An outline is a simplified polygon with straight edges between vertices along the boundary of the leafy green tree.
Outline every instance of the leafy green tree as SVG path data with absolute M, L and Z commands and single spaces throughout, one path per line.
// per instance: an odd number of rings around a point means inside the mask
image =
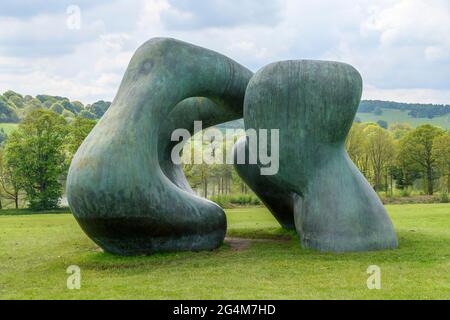
M 67 119 L 65 120 L 68 120 L 76 116 L 75 115 L 75 114 L 68 110 L 64 110 L 62 114 L 63 117 Z
M 101 118 L 110 106 L 111 104 L 110 102 L 106 102 L 102 100 L 101 100 L 99 101 L 98 101 L 93 104 L 86 107 L 86 110 L 96 115 L 97 118 Z
M 73 113 L 74 114 L 78 113 L 77 108 L 67 99 L 65 99 L 61 101 L 60 102 L 64 109 Z
M 51 107 L 50 110 L 60 115 L 64 112 L 65 109 L 64 108 L 60 102 L 58 102 L 54 103 Z
M 19 121 L 19 119 L 13 105 L 10 104 L 4 97 L 0 98 L 0 122 L 14 123 Z
M 404 167 L 422 172 L 426 180 L 426 191 L 429 195 L 433 195 L 434 191 L 434 182 L 437 172 L 437 163 L 436 156 L 433 152 L 433 143 L 436 138 L 444 134 L 443 130 L 428 124 L 419 127 L 405 135 L 400 141 L 399 154 L 399 159 L 402 163 Z
M 378 122 L 377 120 L 377 123 L 380 127 L 384 129 L 388 129 L 389 126 L 387 121 L 383 120 L 379 120 Z
M 10 135 L 6 144 L 5 151 L 6 164 L 11 168 L 12 176 L 16 177 L 23 187 L 27 194 L 27 198 L 30 208 L 34 210 L 42 210 L 56 208 L 62 193 L 62 186 L 59 180 L 65 168 L 65 148 L 64 143 L 67 132 L 67 123 L 64 118 L 50 111 L 44 110 L 32 110 L 19 126 L 19 128 Z
M 59 97 L 54 97 L 54 96 L 39 94 L 41 95 L 37 95 L 36 98 L 37 99 L 43 104 L 46 102 L 51 102 L 51 104 L 52 104 L 61 100 Z
M 42 109 L 43 107 L 43 106 L 40 100 L 36 98 L 32 98 L 32 99 L 26 102 L 24 107 L 25 111 L 25 116 L 30 112 L 34 111 L 35 110 Z
M 19 94 L 11 90 L 7 90 L 9 91 L 4 92 L 3 96 L 7 99 L 9 100 L 12 97 L 17 96 L 15 97 L 23 98 L 22 95 Z
M 25 105 L 24 104 L 23 98 L 19 95 L 13 95 L 7 100 L 11 103 L 17 108 L 21 108 Z
M 14 175 L 13 175 L 11 166 L 7 164 L 4 160 L 4 150 L 0 148 L 0 185 L 2 190 L 1 195 L 5 198 L 14 202 L 16 210 L 19 208 L 19 194 L 22 187 L 20 180 Z M 2 206 L 0 201 L 0 203 L 0 209 Z
M 69 127 L 69 133 L 66 141 L 67 149 L 71 159 L 87 136 L 92 130 L 96 124 L 96 121 L 79 117 L 76 117 L 72 122 Z
M 51 107 L 55 102 L 53 102 L 49 100 L 48 100 L 43 103 L 43 107 L 46 109 L 50 109 Z
M 433 142 L 433 147 L 432 154 L 436 162 L 438 168 L 442 176 L 444 181 L 443 188 L 446 193 L 450 192 L 450 134 L 443 134 L 443 135 L 436 137 Z
M 80 117 L 87 119 L 92 119 L 90 120 L 96 119 L 96 115 L 86 110 L 82 110 L 79 114 Z
M 369 179 L 369 159 L 367 155 L 365 147 L 366 139 L 366 135 L 364 130 L 369 124 L 363 123 L 354 123 L 348 135 L 346 142 L 346 148 L 349 155 L 352 160 L 361 172 Z
M 391 128 L 389 128 L 393 135 L 394 139 L 399 140 L 409 132 L 413 130 L 414 129 L 410 126 L 412 125 L 406 124 L 394 123 L 394 124 L 389 127 Z
M 81 102 L 77 101 L 74 101 L 70 103 L 72 104 L 72 109 L 71 111 L 75 114 L 79 114 L 84 108 L 84 106 Z
M 363 130 L 366 136 L 365 151 L 367 153 L 373 173 L 375 190 L 379 191 L 382 187 L 382 182 L 383 176 L 387 176 L 388 169 L 394 158 L 395 154 L 395 149 L 394 142 L 388 131 L 378 126 L 370 125 Z

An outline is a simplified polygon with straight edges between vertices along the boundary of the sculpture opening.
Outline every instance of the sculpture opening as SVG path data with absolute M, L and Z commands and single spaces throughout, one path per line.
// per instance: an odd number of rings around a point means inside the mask
M 236 62 L 218 53 L 174 39 L 155 38 L 142 45 L 133 56 L 112 105 L 83 143 L 74 157 L 67 177 L 67 191 L 68 201 L 74 215 L 86 234 L 107 252 L 122 255 L 144 255 L 162 251 L 209 250 L 219 247 L 224 240 L 227 224 L 223 209 L 211 201 L 197 196 L 192 190 L 181 168 L 171 157 L 175 143 L 170 139 L 175 130 L 184 129 L 193 134 L 195 121 L 202 121 L 205 128 L 244 117 L 246 129 L 273 131 L 279 133 L 279 144 L 273 149 L 269 141 L 268 150 L 278 150 L 276 174 L 272 175 L 261 175 L 261 164 L 236 164 L 236 170 L 242 178 L 260 198 L 284 228 L 297 230 L 303 246 L 323 251 L 363 251 L 397 248 L 397 239 L 393 226 L 378 196 L 347 155 L 344 144 L 359 105 L 362 91 L 362 78 L 352 66 L 343 63 L 305 60 L 277 62 L 265 67 L 255 74 Z M 235 146 L 235 153 L 243 152 L 249 154 L 248 140 L 243 138 Z
M 170 161 L 170 134 L 176 128 L 185 128 L 191 131 L 194 120 L 202 120 L 210 126 L 242 117 L 244 93 L 252 72 L 230 59 L 218 53 L 173 39 L 157 38 L 149 41 L 140 47 L 132 58 L 112 105 L 81 146 L 74 158 L 69 171 L 67 182 L 68 201 L 73 213 L 83 230 L 105 251 L 122 255 L 142 255 L 161 251 L 204 250 L 214 249 L 222 244 L 226 230 L 226 219 L 222 208 L 211 202 L 193 194 L 180 168 Z

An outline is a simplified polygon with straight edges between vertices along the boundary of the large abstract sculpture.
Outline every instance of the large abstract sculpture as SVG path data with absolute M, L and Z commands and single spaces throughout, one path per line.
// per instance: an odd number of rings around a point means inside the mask
M 205 127 L 242 117 L 244 93 L 252 72 L 228 58 L 215 52 L 175 40 L 158 38 L 147 42 L 137 50 L 128 67 L 118 93 L 110 108 L 78 150 L 70 167 L 67 183 L 68 200 L 73 213 L 83 230 L 103 249 L 114 254 L 127 255 L 148 254 L 161 251 L 196 250 L 214 249 L 222 244 L 226 231 L 226 220 L 223 210 L 214 203 L 196 196 L 190 188 L 180 167 L 174 165 L 170 159 L 172 130 L 184 128 L 192 132 L 194 120 L 202 120 Z
M 393 248 L 397 246 L 396 236 L 391 223 L 378 197 L 350 160 L 344 148 L 344 142 L 352 123 L 361 97 L 362 81 L 357 71 L 349 65 L 331 62 L 307 61 L 290 61 L 271 64 L 253 76 L 252 72 L 230 59 L 215 52 L 173 39 L 158 38 L 149 41 L 139 48 L 131 60 L 117 95 L 108 111 L 80 147 L 72 162 L 67 179 L 67 193 L 69 204 L 79 224 L 92 239 L 107 252 L 122 255 L 140 255 L 163 251 L 206 250 L 217 248 L 223 241 L 226 231 L 226 219 L 222 208 L 212 202 L 194 195 L 180 166 L 174 164 L 170 156 L 175 143 L 170 140 L 174 129 L 185 129 L 192 133 L 194 129 L 194 121 L 201 120 L 204 128 L 232 120 L 244 117 L 246 128 L 261 129 L 279 129 L 279 172 L 272 176 L 262 176 L 258 164 L 236 164 L 237 171 L 268 207 L 283 227 L 297 230 L 305 247 L 326 251 L 355 251 Z M 245 137 L 236 144 L 235 151 L 250 152 Z
M 247 88 L 244 107 L 244 120 L 246 128 L 258 129 L 279 129 L 280 140 L 279 149 L 279 173 L 273 176 L 261 176 L 258 165 L 236 165 L 237 171 L 269 208 L 284 227 L 291 228 L 294 223 L 303 245 L 308 248 L 332 252 L 377 250 L 397 247 L 397 239 L 392 225 L 379 198 L 363 176 L 349 158 L 344 146 L 345 140 L 354 118 L 361 98 L 362 82 L 360 75 L 353 67 L 343 63 L 316 61 L 288 61 L 271 64 L 254 75 Z M 236 151 L 246 148 L 246 140 L 242 139 L 235 147 Z

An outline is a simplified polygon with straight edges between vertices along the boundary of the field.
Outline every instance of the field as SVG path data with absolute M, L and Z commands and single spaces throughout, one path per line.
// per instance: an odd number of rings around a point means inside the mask
M 228 239 L 225 245 L 213 252 L 159 254 L 147 257 L 124 258 L 105 254 L 85 236 L 71 215 L 66 213 L 39 215 L 0 215 L 0 299 L 450 299 L 450 204 L 435 204 L 431 205 L 414 205 L 386 206 L 399 234 L 400 248 L 392 251 L 343 254 L 320 253 L 300 248 L 297 237 L 291 233 L 282 230 L 264 208 L 235 209 L 227 211 L 229 224 Z M 74 264 L 81 268 L 81 290 L 68 290 L 66 284 L 66 268 Z M 371 265 L 377 265 L 381 268 L 382 290 L 367 290 L 367 268 Z
M 444 129 L 450 129 L 450 115 L 438 117 L 432 119 L 422 118 L 414 118 L 408 115 L 408 111 L 395 110 L 389 109 L 383 109 L 383 115 L 376 115 L 372 113 L 357 113 L 356 117 L 360 119 L 362 123 L 363 122 L 377 122 L 381 120 L 387 121 L 389 125 L 396 123 L 409 123 L 412 127 L 416 127 L 425 124 L 429 124 L 440 127 Z
M 14 123 L 0 123 L 0 129 L 3 129 L 6 134 L 9 134 L 17 128 L 18 124 Z

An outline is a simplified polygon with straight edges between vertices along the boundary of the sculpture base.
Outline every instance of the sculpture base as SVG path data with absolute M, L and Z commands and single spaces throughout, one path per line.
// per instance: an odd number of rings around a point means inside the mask
M 170 231 L 170 235 L 166 234 L 166 229 L 148 228 L 149 219 L 141 218 L 128 218 L 108 219 L 76 218 L 82 228 L 96 244 L 100 246 L 104 251 L 115 255 L 128 256 L 136 256 L 149 255 L 162 252 L 192 251 L 213 250 L 221 246 L 224 240 L 226 232 L 226 224 L 220 228 L 203 233 L 186 234 L 186 233 Z

